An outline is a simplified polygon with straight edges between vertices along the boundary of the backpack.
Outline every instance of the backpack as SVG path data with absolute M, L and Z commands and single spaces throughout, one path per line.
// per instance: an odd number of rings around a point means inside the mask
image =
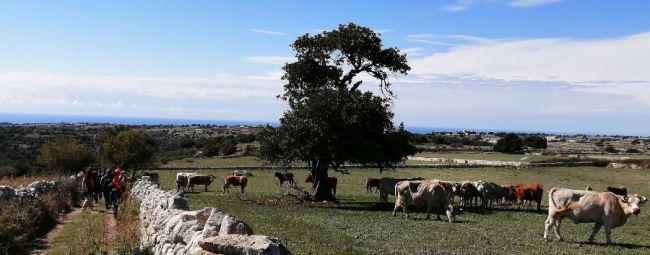
M 102 190 L 106 190 L 108 187 L 108 186 L 112 184 L 113 174 L 109 172 L 101 176 L 100 183 Z

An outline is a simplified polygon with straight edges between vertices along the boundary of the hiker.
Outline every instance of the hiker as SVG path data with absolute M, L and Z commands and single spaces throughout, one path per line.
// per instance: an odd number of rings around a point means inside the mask
M 93 209 L 93 205 L 92 201 L 96 199 L 99 183 L 98 173 L 97 169 L 93 168 L 94 167 L 90 167 L 83 172 L 82 187 L 82 192 L 85 198 L 84 202 L 82 204 L 82 210 L 89 207 L 89 208 Z
M 100 179 L 100 188 L 104 198 L 105 206 L 106 209 L 110 209 L 112 201 L 111 200 L 111 191 L 113 187 L 112 183 L 114 175 L 113 171 L 107 169 Z
M 114 172 L 114 176 L 112 179 L 111 187 L 112 185 L 111 194 L 111 202 L 115 205 L 120 198 L 121 198 L 122 194 L 125 190 L 125 186 L 123 174 L 122 170 L 120 168 L 116 168 Z

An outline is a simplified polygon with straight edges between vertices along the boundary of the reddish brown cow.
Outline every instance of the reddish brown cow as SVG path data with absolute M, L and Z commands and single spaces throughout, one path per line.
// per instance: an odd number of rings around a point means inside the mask
M 608 186 L 606 189 L 606 191 L 614 193 L 614 194 L 623 196 L 627 196 L 628 192 L 627 193 L 627 188 L 623 186 L 615 187 Z
M 243 194 L 248 180 L 246 176 L 236 176 L 232 174 L 229 174 L 225 176 L 224 181 L 223 189 L 223 193 L 229 192 L 229 189 L 230 185 L 235 186 L 241 186 L 241 190 Z
M 379 189 L 379 180 L 381 179 L 373 178 L 367 178 L 366 183 L 366 188 L 367 192 L 372 192 L 372 188 L 375 187 L 377 192 Z
M 517 202 L 518 209 L 523 208 L 524 202 L 526 200 L 531 200 L 537 202 L 537 210 L 541 212 L 541 203 L 542 197 L 544 193 L 543 186 L 538 183 L 532 183 L 530 184 L 522 184 L 511 187 L 509 195 L 512 199 L 517 199 L 518 203 Z
M 336 189 L 338 181 L 337 177 L 335 176 L 329 176 L 328 178 L 327 176 L 328 183 L 331 189 L 332 194 L 335 196 L 336 194 Z M 307 174 L 306 177 L 305 182 L 312 182 L 313 180 L 312 176 L 311 174 Z

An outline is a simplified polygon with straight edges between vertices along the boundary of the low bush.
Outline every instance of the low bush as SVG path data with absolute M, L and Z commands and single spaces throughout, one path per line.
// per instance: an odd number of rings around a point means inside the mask
M 61 179 L 57 184 L 54 191 L 36 198 L 22 198 L 3 203 L 0 207 L 0 241 L 0 254 L 28 254 L 36 240 L 46 235 L 49 231 L 55 227 L 61 214 L 71 209 L 73 205 L 78 204 L 81 197 L 77 181 L 72 179 Z M 24 181 L 26 177 L 22 177 L 15 180 L 4 179 L 3 181 L 15 184 Z

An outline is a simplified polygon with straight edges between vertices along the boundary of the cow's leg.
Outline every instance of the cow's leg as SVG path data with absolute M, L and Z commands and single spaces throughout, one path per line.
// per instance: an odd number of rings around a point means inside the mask
M 205 192 L 208 192 L 208 186 L 206 183 L 205 188 Z
M 555 222 L 555 230 L 556 236 L 558 239 L 558 241 L 564 241 L 564 240 L 561 233 L 561 226 L 563 219 L 564 218 L 557 218 Z
M 244 193 L 245 186 L 243 185 L 242 184 L 241 189 L 242 193 Z
M 550 214 L 545 222 L 545 228 L 543 237 L 545 241 L 550 241 L 549 236 L 549 232 L 550 230 L 553 226 L 554 221 L 551 215 L 550 217 Z
M 596 222 L 593 227 L 592 232 L 588 240 L 589 243 L 593 243 L 594 241 L 595 236 L 604 224 Z M 609 232 L 608 230 L 612 230 L 606 226 L 605 231 L 607 242 L 608 243 L 610 243 Z
M 396 212 L 401 206 L 396 203 L 394 207 L 394 209 L 392 215 L 394 217 L 396 216 Z M 405 208 L 404 211 L 406 211 Z

